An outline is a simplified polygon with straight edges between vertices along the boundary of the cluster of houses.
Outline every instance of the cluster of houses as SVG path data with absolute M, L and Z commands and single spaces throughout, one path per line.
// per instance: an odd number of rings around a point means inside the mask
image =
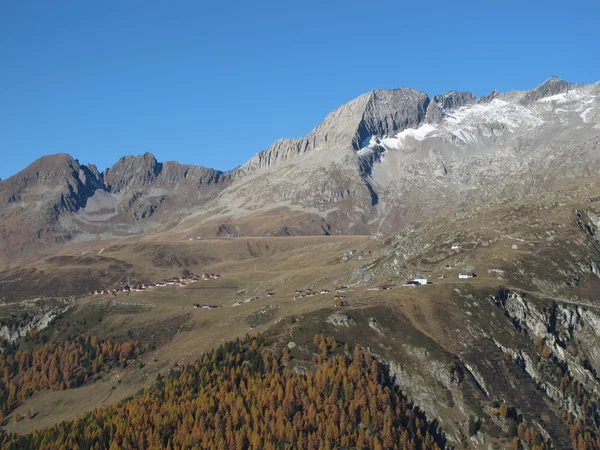
M 221 306 L 216 305 L 204 304 L 194 303 L 193 306 L 196 309 L 200 308 L 203 309 L 209 309 L 209 310 L 221 308 Z
M 221 275 L 213 273 L 203 273 L 200 275 L 196 275 L 192 273 L 184 276 L 174 277 L 155 283 L 138 283 L 130 285 L 123 285 L 113 289 L 106 289 L 90 291 L 89 290 L 88 295 L 111 295 L 115 297 L 120 292 L 128 292 L 133 291 L 140 292 L 150 288 L 170 286 L 185 286 L 189 284 L 204 280 L 218 279 Z
M 10 283 L 24 280 L 21 278 L 14 278 L 16 279 L 4 280 L 0 281 L 0 284 Z
M 417 274 L 414 278 L 405 282 L 402 286 L 420 286 L 430 284 L 430 283 L 425 275 Z M 473 278 L 476 276 L 473 272 L 467 271 L 462 271 L 457 274 L 458 279 L 468 279 Z M 447 277 L 443 274 L 438 276 L 438 279 L 444 279 Z M 386 289 L 389 287 L 381 286 L 376 289 L 381 290 Z
M 234 302 L 233 306 L 237 306 L 254 301 L 254 300 L 258 300 L 262 298 L 261 296 L 257 296 L 253 297 L 250 297 L 243 300 L 238 300 Z
M 392 286 L 388 285 L 381 285 L 374 288 L 370 288 L 369 290 L 374 291 L 392 290 Z
M 257 296 L 253 297 L 250 297 L 243 300 L 238 300 L 234 302 L 233 306 L 237 306 L 254 301 L 254 300 L 258 300 L 262 298 L 261 296 Z M 267 297 L 272 297 L 276 295 L 274 291 L 268 291 L 266 294 Z
M 146 308 L 153 308 L 157 305 L 154 304 L 142 303 L 126 302 L 114 300 L 113 299 L 112 304 L 113 306 L 124 307 Z
M 346 291 L 349 287 L 341 285 L 343 286 L 338 286 L 333 290 L 326 288 L 319 290 L 315 291 L 311 289 L 303 290 L 296 290 L 293 299 L 296 300 L 307 297 L 330 294 L 334 293 L 338 293 Z
M 125 287 L 121 287 L 114 289 L 104 289 L 100 290 L 88 291 L 88 295 L 111 295 L 115 297 L 118 292 L 130 292 L 131 288 L 128 286 L 123 286 Z
M 310 289 L 306 289 L 308 290 L 296 290 L 293 299 L 296 300 L 302 298 L 320 295 L 323 294 L 329 294 L 332 292 L 328 289 L 324 289 L 320 291 L 314 291 Z

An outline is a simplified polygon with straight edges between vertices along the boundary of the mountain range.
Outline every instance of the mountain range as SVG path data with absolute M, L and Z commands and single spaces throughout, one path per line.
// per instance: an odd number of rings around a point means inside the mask
M 225 172 L 173 162 L 158 162 L 153 155 L 127 156 L 102 172 L 65 154 L 45 156 L 0 184 L 0 364 L 6 389 L 0 389 L 0 448 L 73 448 L 85 434 L 95 446 L 100 425 L 105 446 L 146 445 L 134 436 L 141 422 L 129 419 L 122 408 L 134 412 L 154 394 L 160 411 L 172 411 L 192 385 L 173 395 L 164 392 L 177 372 L 199 387 L 218 379 L 193 364 L 220 361 L 230 369 L 255 364 L 262 373 L 313 381 L 323 358 L 357 355 L 356 344 L 382 366 L 368 370 L 413 406 L 439 445 L 414 448 L 516 449 L 600 449 L 600 184 L 600 84 L 578 85 L 553 77 L 529 91 L 494 92 L 482 97 L 455 91 L 432 97 L 409 88 L 370 91 L 333 111 L 305 138 L 280 140 L 239 167 Z M 366 411 L 348 422 L 335 414 L 365 402 L 339 380 L 312 393 L 331 392 L 327 400 L 302 396 L 298 411 L 284 408 L 272 415 L 314 437 L 314 428 L 296 413 L 321 405 L 334 424 L 323 434 L 343 437 L 391 423 L 371 394 Z M 155 448 L 169 448 L 165 435 L 177 436 L 188 449 L 191 421 L 216 414 L 211 402 L 197 405 L 194 416 L 173 413 L 166 429 L 161 413 L 145 427 Z M 145 350 L 141 353 L 121 351 L 123 364 L 103 367 L 111 358 L 93 360 L 91 348 L 104 340 Z M 267 370 L 265 353 L 223 356 L 248 336 L 261 336 L 249 347 L 282 356 Z M 237 406 L 253 405 L 255 398 L 238 394 L 241 383 L 230 383 Z M 288 387 L 270 388 L 274 407 L 286 404 Z M 57 348 L 67 348 L 59 373 L 57 358 L 45 355 Z M 119 421 L 115 427 L 97 422 L 105 413 Z M 201 434 L 207 429 L 204 421 L 191 427 Z M 85 355 L 77 370 L 63 370 Z M 342 397 L 357 401 L 345 407 L 336 401 Z M 42 358 L 22 358 L 29 349 Z M 396 448 L 390 443 L 365 448 Z
M 492 92 L 479 98 L 469 92 L 452 91 L 431 97 L 420 91 L 403 87 L 392 90 L 372 90 L 337 108 L 304 138 L 282 139 L 233 170 L 224 172 L 200 166 L 157 161 L 154 155 L 126 156 L 101 173 L 93 164 L 84 165 L 67 154 L 46 155 L 0 183 L 0 264 L 9 265 L 65 242 L 95 240 L 150 233 L 175 232 L 186 238 L 232 235 L 260 236 L 394 233 L 414 221 L 432 218 L 463 207 L 594 183 L 600 168 L 600 82 L 588 85 L 574 84 L 552 77 L 529 91 Z

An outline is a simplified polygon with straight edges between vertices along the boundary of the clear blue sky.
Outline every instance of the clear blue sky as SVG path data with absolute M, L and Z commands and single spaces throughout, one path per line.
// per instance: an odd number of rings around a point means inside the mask
M 242 163 L 280 137 L 304 136 L 332 109 L 371 89 L 407 86 L 435 94 L 453 89 L 485 94 L 492 90 L 529 89 L 554 74 L 571 82 L 594 82 L 600 79 L 600 7 L 597 1 L 434 1 L 420 2 L 332 0 L 261 1 L 145 0 L 0 0 L 0 178 L 7 178 L 43 154 L 68 152 L 83 163 L 94 162 L 102 169 L 113 164 L 120 156 L 150 151 L 160 160 L 174 160 L 226 170 Z

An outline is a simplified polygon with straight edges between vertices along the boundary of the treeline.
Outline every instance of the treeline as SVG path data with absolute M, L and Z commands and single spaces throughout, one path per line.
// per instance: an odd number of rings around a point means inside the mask
M 132 341 L 118 343 L 82 335 L 71 340 L 58 344 L 47 343 L 33 350 L 27 350 L 7 347 L 0 355 L 0 422 L 3 422 L 12 409 L 20 402 L 30 397 L 34 392 L 42 389 L 59 390 L 79 387 L 101 372 L 116 366 L 126 366 L 127 362 L 137 356 L 140 352 L 140 348 L 136 342 Z
M 303 375 L 285 366 L 295 363 L 286 347 L 281 354 L 259 350 L 260 342 L 256 339 L 238 340 L 219 347 L 195 363 L 157 379 L 153 386 L 118 404 L 99 408 L 75 420 L 62 423 L 49 429 L 22 436 L 3 436 L 3 448 L 9 450 L 24 449 L 148 449 L 244 449 L 261 450 L 290 449 L 309 450 L 347 448 L 358 449 L 444 449 L 444 435 L 417 410 L 390 383 L 382 366 L 358 346 L 353 349 L 340 347 L 334 340 L 316 337 L 320 353 L 315 369 Z

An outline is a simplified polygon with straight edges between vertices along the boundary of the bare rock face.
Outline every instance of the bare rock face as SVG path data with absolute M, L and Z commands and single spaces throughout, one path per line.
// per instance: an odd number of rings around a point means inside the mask
M 371 93 L 369 100 L 365 106 L 365 110 L 357 131 L 357 135 L 353 143 L 356 150 L 360 149 L 364 140 L 374 135 L 390 135 L 408 128 L 418 127 L 424 121 L 430 100 L 426 93 L 403 87 L 393 90 L 376 90 Z
M 576 210 L 575 213 L 577 222 L 580 228 L 589 236 L 597 242 L 600 242 L 600 215 L 596 208 L 590 208 L 583 210 Z
M 443 95 L 436 95 L 429 104 L 427 110 L 427 123 L 440 123 L 447 113 L 453 110 L 476 102 L 476 96 L 469 92 L 465 92 L 449 91 Z
M 183 181 L 187 181 L 198 187 L 216 184 L 226 181 L 229 177 L 220 171 L 199 166 L 181 164 L 171 161 L 169 161 L 162 164 L 160 174 L 158 178 L 161 181 L 169 184 L 174 183 L 178 183 Z

